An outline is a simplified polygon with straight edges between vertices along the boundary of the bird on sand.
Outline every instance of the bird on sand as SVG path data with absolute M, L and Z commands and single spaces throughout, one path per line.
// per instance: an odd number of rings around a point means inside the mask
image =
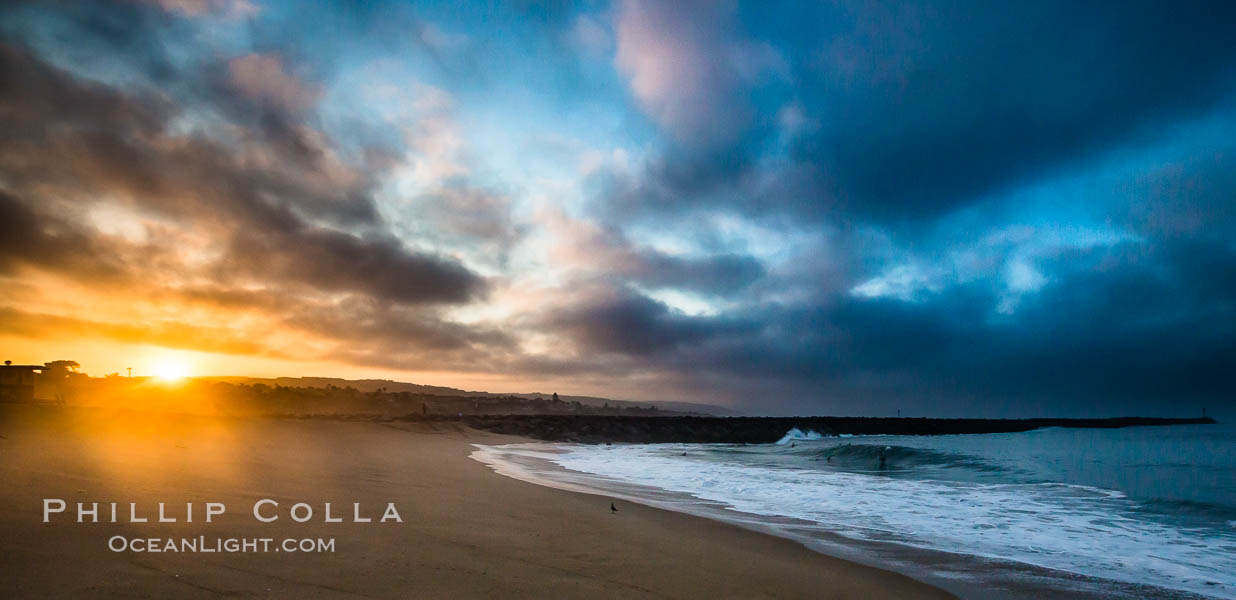
M 618 512 L 618 510 L 614 504 L 614 503 L 611 502 L 610 511 L 611 509 L 611 514 Z

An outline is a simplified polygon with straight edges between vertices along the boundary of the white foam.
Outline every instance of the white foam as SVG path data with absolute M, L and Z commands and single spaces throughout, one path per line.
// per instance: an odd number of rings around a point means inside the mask
M 1111 504 L 1122 501 L 1123 494 L 1091 487 L 1061 484 L 987 484 L 915 480 L 847 472 L 763 467 L 733 462 L 720 462 L 684 457 L 659 445 L 570 446 L 565 453 L 547 455 L 547 459 L 568 469 L 687 494 L 746 513 L 800 519 L 846 536 L 1007 560 L 1088 575 L 1236 599 L 1236 535 L 1218 535 L 1125 516 Z M 796 439 L 818 439 L 819 433 L 798 431 Z
M 787 445 L 794 441 L 806 441 L 823 439 L 823 435 L 813 430 L 809 430 L 805 433 L 797 428 L 792 428 L 775 444 L 779 445 Z

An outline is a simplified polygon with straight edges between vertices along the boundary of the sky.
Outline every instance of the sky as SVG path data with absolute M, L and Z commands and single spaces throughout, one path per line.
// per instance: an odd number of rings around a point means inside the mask
M 754 414 L 1017 416 L 1190 415 L 1232 411 L 1236 360 L 1236 5 L 1230 2 L 665 2 L 305 3 L 268 0 L 132 0 L 111 2 L 6 2 L 0 12 L 0 346 L 17 364 L 76 359 L 91 374 L 145 372 L 171 361 L 198 375 L 378 377 L 463 388 L 716 403 Z

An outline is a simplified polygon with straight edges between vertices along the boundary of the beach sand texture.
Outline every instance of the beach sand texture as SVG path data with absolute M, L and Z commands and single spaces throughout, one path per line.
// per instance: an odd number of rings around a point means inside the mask
M 472 443 L 495 444 L 527 440 L 480 432 L 451 424 L 424 425 L 334 421 L 203 417 L 0 404 L 0 569 L 5 575 L 5 597 L 190 598 L 209 597 L 406 598 L 944 598 L 950 595 L 904 576 L 814 553 L 794 542 L 697 517 L 621 502 L 618 515 L 609 513 L 610 498 L 557 490 L 507 478 L 468 458 Z M 116 534 L 131 537 L 216 537 L 335 538 L 334 553 L 161 554 L 109 552 L 108 539 Z M 138 503 L 140 515 L 151 517 L 162 501 L 172 516 L 183 516 L 184 503 L 224 502 L 228 513 L 208 523 L 158 523 L 76 523 L 72 507 L 77 502 L 104 502 Z M 280 502 L 278 522 L 260 523 L 251 514 L 253 503 L 264 497 Z M 42 523 L 42 498 L 63 498 L 71 510 Z M 287 512 L 292 503 L 310 503 L 317 514 L 309 523 L 293 523 Z M 395 502 L 404 523 L 377 523 L 387 502 Z M 329 501 L 344 523 L 322 523 L 321 507 Z M 350 523 L 354 501 L 374 523 Z

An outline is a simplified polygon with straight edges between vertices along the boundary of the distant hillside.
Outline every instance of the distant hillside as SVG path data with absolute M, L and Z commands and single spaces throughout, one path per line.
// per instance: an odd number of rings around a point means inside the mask
M 407 392 L 416 394 L 437 395 L 457 397 L 482 397 L 493 395 L 486 392 L 468 391 L 448 387 L 424 385 L 378 379 L 347 380 L 342 378 L 320 377 L 298 377 L 259 378 L 249 377 L 204 377 L 197 379 L 240 384 L 265 384 L 271 386 L 324 388 L 332 385 L 336 387 L 350 387 L 362 392 L 374 392 L 380 390 L 391 392 Z
M 51 396 L 44 397 L 43 401 L 62 404 L 202 414 L 248 416 L 362 418 L 438 418 L 489 415 L 561 415 L 670 417 L 702 414 L 664 409 L 653 404 L 604 402 L 592 404 L 552 397 L 449 393 L 424 393 L 419 385 L 393 392 L 394 382 L 369 383 L 363 391 L 347 380 L 317 378 L 307 379 L 198 378 L 172 384 L 149 378 L 112 377 L 96 378 L 81 375 L 54 382 Z M 454 390 L 438 387 L 437 392 Z
M 560 398 L 565 401 L 577 401 L 586 405 L 601 406 L 607 403 L 611 406 L 616 406 L 621 408 L 638 406 L 644 407 L 655 404 L 660 409 L 688 413 L 697 413 L 712 416 L 737 416 L 741 414 L 737 411 L 721 406 L 697 403 L 674 401 L 637 402 L 617 400 L 598 397 L 561 395 Z M 552 393 L 516 393 L 512 394 L 499 394 L 505 396 L 513 396 L 534 399 L 548 399 L 552 397 Z
M 350 380 L 341 378 L 319 377 L 289 377 L 267 378 L 239 377 L 203 377 L 198 380 L 240 384 L 265 384 L 271 386 L 295 387 L 300 388 L 350 387 L 361 392 L 375 392 L 381 390 L 392 393 L 406 392 L 414 394 L 435 396 L 484 398 L 513 397 L 542 400 L 552 399 L 552 393 L 500 393 L 462 390 L 448 387 L 425 385 L 381 379 Z M 646 407 L 654 405 L 663 410 L 714 416 L 733 416 L 741 414 L 728 408 L 714 405 L 672 401 L 640 402 L 617 400 L 599 397 L 559 395 L 563 402 L 578 402 L 586 406 L 602 407 L 608 405 L 615 408 Z

